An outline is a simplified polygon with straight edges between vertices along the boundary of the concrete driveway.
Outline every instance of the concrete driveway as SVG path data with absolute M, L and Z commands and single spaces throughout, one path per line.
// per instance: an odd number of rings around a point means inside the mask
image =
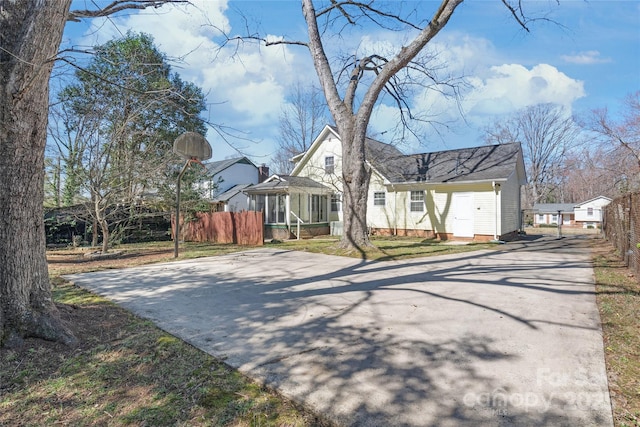
M 599 317 L 595 302 L 593 273 L 584 241 L 578 238 L 545 238 L 530 242 L 506 244 L 498 250 L 391 262 L 366 262 L 355 259 L 265 248 L 215 257 L 118 270 L 67 276 L 76 284 L 103 295 L 143 317 L 153 320 L 158 326 L 302 402 L 340 424 L 370 426 L 613 426 Z

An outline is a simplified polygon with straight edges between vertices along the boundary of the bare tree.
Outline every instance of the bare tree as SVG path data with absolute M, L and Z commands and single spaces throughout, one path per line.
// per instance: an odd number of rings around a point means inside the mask
M 569 202 L 582 202 L 601 195 L 614 198 L 627 192 L 640 189 L 640 176 L 636 173 L 627 172 L 637 170 L 637 165 L 633 160 L 633 156 L 629 156 L 625 151 L 619 148 L 613 151 L 598 145 L 591 145 L 568 155 L 564 163 L 563 192 L 566 196 L 565 200 Z
M 586 129 L 596 134 L 602 147 L 606 148 L 609 153 L 620 149 L 625 152 L 627 156 L 634 160 L 635 166 L 633 170 L 624 172 L 635 174 L 640 173 L 640 91 L 627 95 L 623 103 L 622 120 L 618 121 L 614 121 L 609 115 L 607 108 L 593 110 L 591 114 L 583 124 Z
M 283 108 L 279 120 L 279 129 L 278 148 L 273 159 L 273 172 L 286 174 L 290 172 L 293 166 L 291 159 L 295 156 L 306 151 L 326 123 L 326 104 L 322 95 L 316 87 L 305 88 L 299 81 L 292 89 L 287 98 L 288 103 Z
M 70 12 L 71 0 L 17 0 L 2 3 L 0 9 L 0 125 L 0 345 L 20 345 L 25 337 L 37 337 L 72 344 L 77 340 L 61 322 L 52 300 L 47 264 L 44 225 L 44 165 L 48 110 L 49 78 L 60 44 L 66 20 L 109 15 L 123 9 L 157 7 L 168 1 L 114 1 L 102 8 Z
M 449 79 L 441 80 L 432 66 L 431 57 L 422 50 L 446 26 L 456 9 L 464 0 L 442 0 L 429 18 L 426 14 L 424 2 L 414 3 L 416 7 L 408 10 L 405 3 L 346 0 L 317 1 L 301 0 L 303 16 L 308 30 L 308 39 L 304 41 L 260 38 L 254 34 L 243 37 L 233 37 L 228 40 L 259 40 L 267 46 L 285 44 L 303 46 L 308 48 L 330 112 L 340 135 L 342 143 L 342 167 L 344 227 L 341 245 L 348 248 L 356 248 L 370 245 L 366 223 L 369 180 L 371 173 L 365 158 L 365 141 L 368 124 L 375 106 L 383 94 L 399 108 L 402 123 L 417 116 L 411 110 L 409 100 L 412 90 L 436 90 L 445 94 L 456 95 L 456 88 Z M 386 30 L 396 31 L 407 36 L 408 40 L 393 50 L 348 54 L 344 57 L 330 59 L 325 48 L 340 38 L 347 29 L 364 24 L 373 25 Z M 502 0 L 508 11 L 525 30 L 530 21 L 522 11 L 520 1 Z
M 528 180 L 527 190 L 525 195 L 529 206 L 541 202 L 561 202 L 557 192 L 560 187 L 565 156 L 576 143 L 578 136 L 578 128 L 571 117 L 562 107 L 552 104 L 539 104 L 522 109 L 506 120 L 501 119 L 485 130 L 485 142 L 490 143 L 505 143 L 518 142 L 522 145 Z

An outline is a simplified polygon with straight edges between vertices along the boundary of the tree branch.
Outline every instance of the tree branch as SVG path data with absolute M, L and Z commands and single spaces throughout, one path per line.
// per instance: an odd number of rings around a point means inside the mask
M 352 15 L 346 12 L 344 6 L 351 6 L 361 10 L 362 15 L 383 28 L 389 28 L 374 18 L 370 13 L 378 16 L 396 21 L 417 30 L 421 30 L 422 28 L 396 14 L 392 14 L 375 8 L 370 5 L 374 2 L 367 3 L 358 1 L 349 0 L 343 1 L 331 0 L 332 5 L 327 7 L 316 14 L 316 18 L 327 14 L 335 9 L 339 10 L 340 12 L 351 25 L 355 25 L 356 23 Z
M 92 10 L 87 9 L 70 11 L 67 18 L 68 21 L 79 22 L 85 18 L 92 18 L 109 16 L 124 10 L 143 10 L 150 7 L 154 8 L 158 8 L 168 3 L 181 3 L 188 4 L 189 0 L 115 0 L 106 6 L 98 9 Z

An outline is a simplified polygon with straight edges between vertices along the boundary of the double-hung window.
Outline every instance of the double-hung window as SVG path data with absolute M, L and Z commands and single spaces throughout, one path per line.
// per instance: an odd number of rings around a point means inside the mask
M 334 164 L 334 157 L 332 156 L 326 156 L 325 159 L 325 173 L 329 174 L 333 174 L 335 169 Z
M 386 202 L 386 196 L 385 192 L 374 192 L 373 196 L 373 202 L 374 206 L 385 206 Z
M 410 191 L 410 212 L 424 212 L 424 191 Z
M 333 193 L 331 197 L 331 212 L 340 212 L 341 210 L 341 206 L 342 202 L 340 193 Z

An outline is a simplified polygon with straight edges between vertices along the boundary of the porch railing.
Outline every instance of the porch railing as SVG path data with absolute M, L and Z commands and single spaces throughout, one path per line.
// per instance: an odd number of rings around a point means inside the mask
M 292 210 L 290 213 L 293 217 L 295 217 L 297 224 L 297 232 L 295 233 L 298 241 L 299 239 L 300 241 L 300 224 L 302 224 L 305 222 L 299 218 Z

